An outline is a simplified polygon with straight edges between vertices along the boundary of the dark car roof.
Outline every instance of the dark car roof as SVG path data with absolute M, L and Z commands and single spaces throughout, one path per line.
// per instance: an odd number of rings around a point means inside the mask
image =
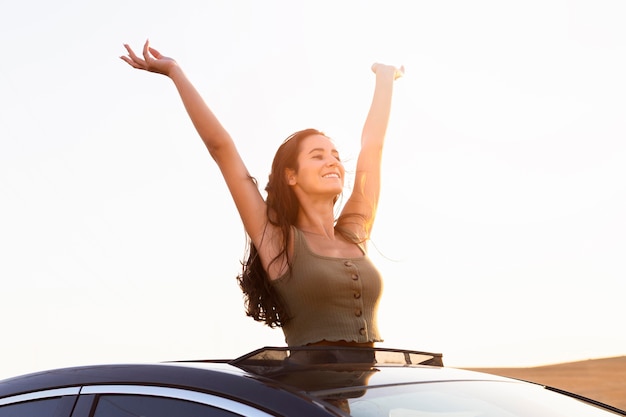
M 29 374 L 0 381 L 0 403 L 35 398 L 70 396 L 80 395 L 89 408 L 90 395 L 108 393 L 151 392 L 173 388 L 179 391 L 200 393 L 254 409 L 270 415 L 306 415 L 310 417 L 338 415 L 335 401 L 344 401 L 369 394 L 371 388 L 383 388 L 378 392 L 385 392 L 385 387 L 409 384 L 424 384 L 448 381 L 503 381 L 530 386 L 524 382 L 488 374 L 444 367 L 441 354 L 393 349 L 317 348 L 263 348 L 233 360 L 195 360 L 157 363 L 97 365 L 63 368 Z M 592 401 L 586 401 L 625 416 L 624 411 Z M 578 399 L 582 397 L 562 392 Z
M 186 389 L 216 395 L 266 410 L 275 410 L 284 415 L 293 415 L 304 409 L 311 416 L 326 415 L 319 407 L 311 405 L 312 401 L 296 391 L 291 391 L 291 395 L 280 394 L 280 402 L 275 401 L 280 391 L 284 392 L 289 390 L 270 380 L 266 381 L 230 365 L 222 363 L 212 363 L 190 362 L 185 363 L 129 364 L 84 366 L 59 369 L 35 373 L 0 381 L 0 398 L 39 391 L 91 386 L 137 385 Z
M 250 353 L 234 360 L 199 360 L 145 364 L 118 364 L 72 367 L 34 373 L 0 381 L 0 397 L 13 395 L 45 389 L 92 385 L 140 384 L 187 388 L 208 392 L 227 392 L 234 396 L 249 396 L 251 391 L 255 391 L 261 399 L 265 391 L 280 389 L 305 392 L 325 391 L 358 387 L 417 382 L 470 379 L 499 378 L 450 368 L 444 369 L 441 354 L 393 349 L 320 348 L 270 348 L 266 347 Z M 295 351 L 312 352 L 316 354 L 322 352 L 331 359 L 316 363 L 294 363 L 289 360 Z M 365 351 L 374 353 L 375 362 L 349 361 L 352 352 L 361 353 Z M 337 352 L 349 360 L 339 362 L 332 359 Z M 418 372 L 407 372 L 406 368 L 420 368 Z

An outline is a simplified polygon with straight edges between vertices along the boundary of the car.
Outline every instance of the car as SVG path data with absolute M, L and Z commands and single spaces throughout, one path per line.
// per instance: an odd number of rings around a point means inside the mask
M 538 384 L 466 370 L 443 367 L 442 354 L 407 350 L 382 348 L 314 347 L 264 347 L 233 360 L 191 360 L 171 362 L 99 365 L 63 368 L 24 375 L 0 381 L 0 417 L 129 417 L 134 416 L 157 417 L 293 416 L 304 417 L 330 416 L 393 417 L 463 417 L 563 416 L 592 417 L 626 415 L 624 411 L 589 399 Z

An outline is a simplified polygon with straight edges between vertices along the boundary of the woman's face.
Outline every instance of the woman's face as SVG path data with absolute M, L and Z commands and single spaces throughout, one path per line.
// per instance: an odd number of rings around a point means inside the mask
M 296 194 L 299 191 L 308 194 L 328 195 L 334 198 L 343 191 L 345 173 L 345 169 L 339 158 L 339 154 L 331 140 L 327 137 L 323 135 L 312 135 L 303 139 L 300 144 L 300 148 L 298 158 L 298 170 L 288 170 L 288 179 L 289 185 L 293 187 Z

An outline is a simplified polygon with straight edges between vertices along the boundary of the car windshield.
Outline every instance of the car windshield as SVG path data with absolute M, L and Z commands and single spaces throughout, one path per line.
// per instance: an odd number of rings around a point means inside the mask
M 357 417 L 527 417 L 572 417 L 604 417 L 622 415 L 588 404 L 576 399 L 546 389 L 541 386 L 514 382 L 478 381 L 448 381 L 442 382 L 410 384 L 367 388 L 358 390 L 336 390 L 320 391 L 316 395 L 348 414 Z

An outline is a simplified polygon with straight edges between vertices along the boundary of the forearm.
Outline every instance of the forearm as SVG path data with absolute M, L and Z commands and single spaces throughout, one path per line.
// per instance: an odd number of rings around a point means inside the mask
M 392 67 L 385 67 L 379 69 L 376 73 L 376 81 L 375 88 L 371 104 L 362 132 L 362 146 L 373 145 L 382 146 L 386 132 L 390 115 L 395 71 Z
M 232 140 L 227 132 L 214 114 L 205 102 L 197 90 L 189 80 L 179 66 L 175 66 L 169 74 L 177 89 L 186 110 L 195 128 L 211 154 L 215 159 L 216 155 L 223 146 L 232 144 Z

